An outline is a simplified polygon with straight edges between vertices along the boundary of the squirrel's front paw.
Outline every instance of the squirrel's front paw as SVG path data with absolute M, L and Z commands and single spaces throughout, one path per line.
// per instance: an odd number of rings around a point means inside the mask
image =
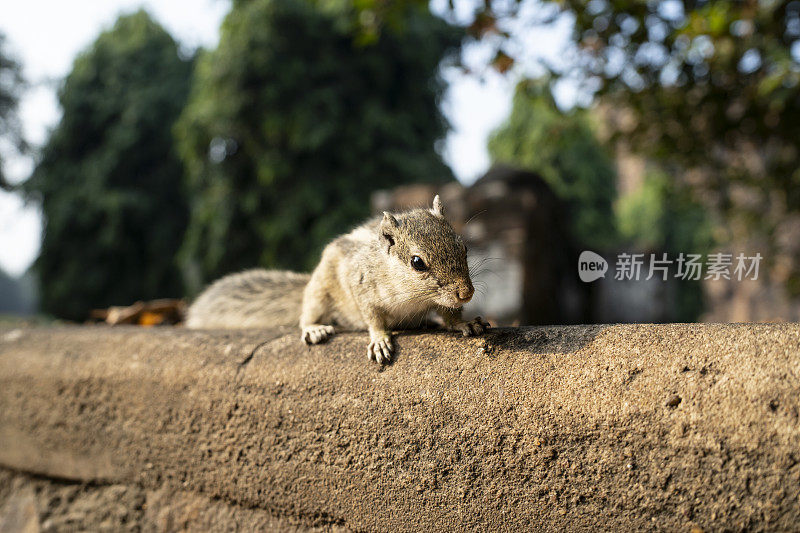
M 327 340 L 330 336 L 334 334 L 334 330 L 333 326 L 325 325 L 312 325 L 303 328 L 302 330 L 301 339 L 307 344 L 317 344 Z
M 456 324 L 452 327 L 453 330 L 461 332 L 463 336 L 468 336 L 479 335 L 485 332 L 491 327 L 489 323 L 485 321 L 479 316 L 468 322 L 463 322 Z
M 384 332 L 376 335 L 371 335 L 371 340 L 367 350 L 367 354 L 369 359 L 380 364 L 386 364 L 391 362 L 393 349 L 391 336 L 387 333 Z

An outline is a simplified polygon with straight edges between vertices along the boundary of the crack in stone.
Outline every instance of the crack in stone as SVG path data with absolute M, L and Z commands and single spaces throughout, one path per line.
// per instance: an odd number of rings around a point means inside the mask
M 280 336 L 270 338 L 259 343 L 251 350 L 247 356 L 238 363 L 238 370 L 240 370 L 249 364 L 255 355 L 258 350 L 268 344 L 274 341 L 278 338 L 280 338 Z
M 78 486 L 90 488 L 98 487 L 107 487 L 120 484 L 120 482 L 114 480 L 99 478 L 88 477 L 84 478 L 73 476 L 64 476 L 20 467 L 4 462 L 0 464 L 0 469 L 22 476 L 28 477 L 29 479 L 43 481 L 61 486 Z

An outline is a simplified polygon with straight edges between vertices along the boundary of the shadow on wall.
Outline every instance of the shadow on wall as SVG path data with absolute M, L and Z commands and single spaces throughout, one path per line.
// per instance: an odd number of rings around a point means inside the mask
M 608 325 L 582 325 L 510 327 L 493 327 L 479 337 L 482 353 L 489 355 L 496 355 L 498 351 L 523 352 L 534 355 L 545 354 L 574 354 L 592 342 L 602 333 L 610 327 Z M 431 325 L 431 329 L 410 329 L 397 332 L 398 338 L 411 338 L 434 335 L 452 336 L 453 333 L 443 331 L 439 328 Z M 396 348 L 396 360 L 402 359 L 403 355 L 404 343 L 400 342 Z
M 568 326 L 542 328 L 538 327 L 518 328 L 494 328 L 485 334 L 487 349 L 497 348 L 515 351 L 524 350 L 532 354 L 572 354 L 589 344 L 609 326 L 596 325 L 584 327 Z

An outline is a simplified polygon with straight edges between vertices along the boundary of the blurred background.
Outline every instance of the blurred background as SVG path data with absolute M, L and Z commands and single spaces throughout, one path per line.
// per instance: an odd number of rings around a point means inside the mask
M 468 239 L 479 292 L 470 307 L 500 324 L 800 320 L 800 1 L 431 0 L 223 0 L 152 2 L 113 0 L 74 3 L 34 0 L 2 6 L 0 15 L 0 316 L 87 321 L 93 310 L 162 298 L 192 298 L 205 284 L 224 274 L 258 266 L 310 271 L 326 242 L 375 212 L 429 204 L 434 193 L 441 194 L 450 220 Z M 763 257 L 757 279 L 717 276 L 683 279 L 673 261 L 666 277 L 647 278 L 648 258 L 717 253 Z M 578 278 L 578 255 L 590 249 L 609 261 L 607 276 L 587 284 Z M 640 279 L 615 280 L 615 262 L 621 253 L 645 255 Z

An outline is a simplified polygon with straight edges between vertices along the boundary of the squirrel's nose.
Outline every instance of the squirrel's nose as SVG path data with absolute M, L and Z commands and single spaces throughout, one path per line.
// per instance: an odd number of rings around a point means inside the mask
M 471 283 L 468 281 L 464 284 L 462 284 L 458 287 L 457 296 L 459 300 L 465 303 L 469 301 L 472 297 L 474 293 L 474 289 Z

